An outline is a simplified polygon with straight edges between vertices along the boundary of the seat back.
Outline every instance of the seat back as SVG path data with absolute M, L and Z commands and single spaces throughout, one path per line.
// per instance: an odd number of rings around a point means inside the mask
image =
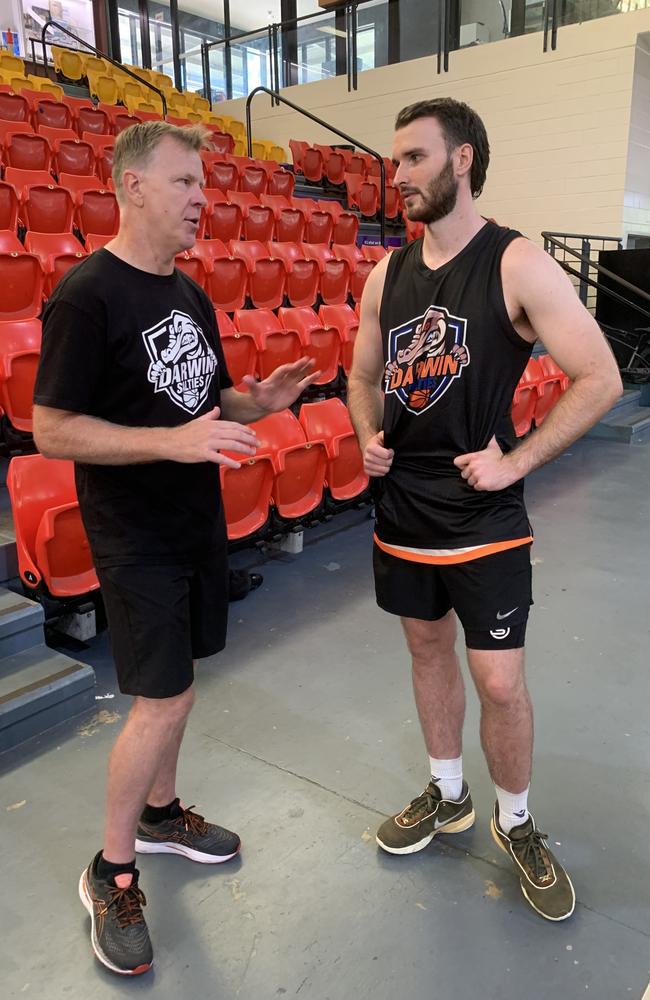
M 32 433 L 32 407 L 35 381 L 41 345 L 41 320 L 34 319 L 0 323 L 0 405 L 11 423 L 17 430 L 27 433 Z
M 82 234 L 91 233 L 107 235 L 116 235 L 119 228 L 119 208 L 115 193 L 103 189 L 101 190 L 88 190 L 80 195 L 77 211 L 77 223 Z
M 0 321 L 27 319 L 35 318 L 41 311 L 43 296 L 43 273 L 39 259 L 35 254 L 10 252 L 11 253 L 0 253 Z

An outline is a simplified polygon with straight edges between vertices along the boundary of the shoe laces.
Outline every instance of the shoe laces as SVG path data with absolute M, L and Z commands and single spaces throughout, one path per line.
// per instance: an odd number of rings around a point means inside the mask
M 551 864 L 550 859 L 544 842 L 548 835 L 534 828 L 527 837 L 517 845 L 517 852 L 520 856 L 522 862 L 533 874 L 536 880 L 543 881 L 552 879 Z
M 437 798 L 426 788 L 423 793 L 415 798 L 409 805 L 403 814 L 404 819 L 410 820 L 415 818 L 419 813 L 423 812 L 427 814 L 434 812 L 440 800 Z
M 102 912 L 104 917 L 111 907 L 115 907 L 115 918 L 117 925 L 121 929 L 144 922 L 142 907 L 146 905 L 146 897 L 136 883 L 123 888 L 117 887 L 109 887 L 109 897 Z
M 192 811 L 196 807 L 192 806 L 186 808 L 179 806 L 181 813 L 177 818 L 177 822 L 182 824 L 186 832 L 197 835 L 205 835 L 208 830 L 208 825 L 205 820 L 204 817 Z

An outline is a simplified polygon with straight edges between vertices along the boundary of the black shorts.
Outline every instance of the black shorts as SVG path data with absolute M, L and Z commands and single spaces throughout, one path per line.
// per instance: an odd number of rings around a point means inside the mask
M 219 652 L 225 647 L 228 607 L 228 562 L 225 547 L 193 562 L 170 565 L 127 565 L 99 569 L 98 574 L 109 626 L 111 643 L 120 691 L 126 694 L 155 698 L 167 698 L 182 694 L 194 681 L 193 661 Z
M 432 565 L 404 560 L 386 553 L 375 543 L 373 557 L 377 603 L 383 609 L 398 616 L 429 621 L 441 619 L 453 608 L 462 624 L 467 647 L 471 649 L 490 649 L 519 648 L 524 645 L 527 620 L 532 601 L 532 575 L 529 544 L 458 564 Z

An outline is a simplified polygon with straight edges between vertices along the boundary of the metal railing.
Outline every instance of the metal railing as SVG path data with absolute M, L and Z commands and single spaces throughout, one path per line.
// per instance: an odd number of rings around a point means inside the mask
M 252 155 L 251 101 L 259 93 L 266 93 L 272 98 L 272 106 L 284 104 L 347 142 L 361 149 L 378 160 L 380 167 L 380 239 L 382 247 L 385 246 L 385 208 L 386 174 L 384 159 L 380 154 L 357 139 L 338 129 L 334 126 L 286 98 L 264 86 L 257 86 L 248 96 L 246 103 L 246 122 L 248 157 Z
M 622 250 L 622 240 L 618 237 L 552 232 L 541 233 L 544 240 L 544 249 L 554 257 L 566 273 L 572 277 L 581 301 L 594 314 L 596 303 L 596 297 L 602 295 L 611 299 L 639 318 L 639 322 L 630 323 L 627 327 L 613 325 L 600 321 L 601 326 L 615 354 L 622 376 L 626 381 L 641 384 L 650 383 L 650 294 L 602 265 L 592 256 L 602 250 L 613 249 Z M 568 245 L 567 240 L 579 241 L 580 251 Z M 572 261 L 578 262 L 579 267 L 573 266 Z
M 139 84 L 156 93 L 161 99 L 163 119 L 167 117 L 167 102 L 163 91 L 127 68 L 122 64 L 87 42 L 55 20 L 50 19 L 43 25 L 40 42 L 42 47 L 43 65 L 47 68 L 47 45 L 53 45 L 45 40 L 48 29 L 53 26 L 100 58 L 104 60 L 125 74 L 136 80 Z M 36 65 L 34 45 L 35 39 L 30 38 L 34 65 Z M 79 51 L 68 46 L 56 46 L 62 48 L 67 48 L 71 51 Z

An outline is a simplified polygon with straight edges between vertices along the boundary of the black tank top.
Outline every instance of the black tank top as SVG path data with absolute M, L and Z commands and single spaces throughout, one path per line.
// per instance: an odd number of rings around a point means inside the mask
M 390 474 L 376 481 L 377 541 L 393 546 L 422 550 L 453 550 L 528 539 L 531 533 L 523 499 L 523 480 L 499 492 L 476 491 L 465 482 L 452 461 L 459 455 L 484 449 L 495 434 L 502 450 L 509 451 L 516 443 L 510 413 L 514 390 L 531 354 L 532 346 L 520 337 L 509 320 L 503 294 L 500 265 L 504 250 L 520 233 L 488 222 L 454 258 L 434 271 L 423 263 L 421 238 L 392 253 L 387 270 L 380 312 L 385 368 L 384 434 L 386 447 L 394 449 L 395 455 Z

